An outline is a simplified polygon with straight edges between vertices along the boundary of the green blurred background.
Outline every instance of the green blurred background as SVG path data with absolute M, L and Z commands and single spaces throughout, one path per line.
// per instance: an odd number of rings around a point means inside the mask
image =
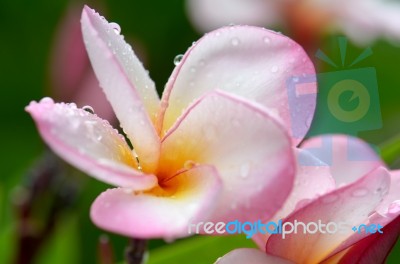
M 28 183 L 28 170 L 41 156 L 45 148 L 29 115 L 24 111 L 24 107 L 32 100 L 38 100 L 44 96 L 50 95 L 51 87 L 49 68 L 56 30 L 70 5 L 83 5 L 83 3 L 62 0 L 54 1 L 44 1 L 0 0 L 0 23 L 2 27 L 0 46 L 1 70 L 1 134 L 2 168 L 0 184 L 0 263 L 10 263 L 16 251 L 18 225 L 16 219 L 16 209 L 9 203 L 22 191 L 16 187 Z M 111 21 L 117 21 L 126 39 L 138 41 L 145 57 L 145 64 L 160 93 L 173 68 L 173 60 L 176 55 L 184 53 L 191 44 L 201 36 L 192 29 L 185 12 L 184 1 L 180 0 L 160 1 L 130 1 L 126 0 L 112 1 L 87 1 L 86 4 L 98 10 Z M 97 242 L 100 235 L 105 233 L 93 226 L 89 218 L 90 202 L 108 186 L 74 171 L 74 181 L 79 183 L 79 193 L 75 200 L 57 218 L 54 230 L 41 248 L 36 263 L 95 263 L 97 256 Z M 374 54 L 352 68 L 376 67 L 383 126 L 381 129 L 360 133 L 361 137 L 374 144 L 379 145 L 400 133 L 400 105 L 398 101 L 400 97 L 400 47 L 384 41 L 376 41 L 371 47 Z M 192 259 L 192 263 L 210 263 L 230 249 L 245 242 L 241 238 L 216 240 L 195 239 L 183 244 L 169 248 L 161 241 L 150 242 L 150 247 L 157 251 L 151 254 L 153 263 L 184 263 L 168 259 L 169 254 L 184 252 Z M 331 58 L 339 62 L 340 56 L 336 36 L 329 35 L 324 38 L 320 48 Z M 124 248 L 128 239 L 110 235 L 117 261 L 122 261 Z M 349 44 L 347 56 L 353 60 L 365 49 Z M 387 263 L 400 263 L 400 245 L 398 242 Z M 339 70 L 321 62 L 319 66 L 319 72 L 327 72 Z M 391 167 L 399 167 L 395 160 Z

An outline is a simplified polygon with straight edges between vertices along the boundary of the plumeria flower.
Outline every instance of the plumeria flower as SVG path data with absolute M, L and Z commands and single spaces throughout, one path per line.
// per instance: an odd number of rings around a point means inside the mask
M 384 0 L 342 0 L 338 1 L 320 0 L 207 0 L 200 1 L 195 0 L 187 0 L 187 9 L 194 26 L 202 32 L 205 32 L 230 23 L 247 24 L 268 27 L 282 25 L 288 28 L 296 38 L 314 37 L 326 30 L 337 30 L 343 32 L 356 43 L 364 44 L 380 37 L 384 37 L 391 40 L 400 41 L 400 4 Z
M 92 9 L 84 7 L 81 18 L 83 37 L 93 68 L 103 90 L 134 149 L 130 148 L 125 139 L 105 121 L 94 114 L 78 108 L 74 104 L 54 103 L 52 99 L 46 97 L 39 102 L 32 102 L 26 109 L 32 116 L 43 139 L 56 153 L 75 166 L 93 177 L 118 187 L 103 192 L 94 202 L 91 209 L 91 217 L 95 224 L 104 229 L 127 236 L 146 238 L 162 237 L 169 238 L 187 236 L 189 224 L 205 220 L 218 221 L 269 219 L 280 208 L 292 189 L 296 165 L 292 146 L 301 141 L 309 126 L 306 121 L 311 119 L 315 108 L 316 84 L 310 83 L 305 85 L 313 99 L 297 106 L 295 116 L 306 127 L 295 136 L 289 134 L 292 115 L 289 108 L 286 81 L 293 76 L 315 76 L 314 67 L 301 47 L 283 35 L 257 27 L 237 26 L 222 28 L 206 35 L 190 47 L 172 73 L 160 101 L 152 80 L 120 33 L 120 27 L 114 23 L 109 23 Z
M 285 240 L 280 235 L 256 234 L 255 240 L 262 250 L 266 249 L 266 253 L 255 249 L 238 249 L 227 254 L 217 263 L 239 263 L 232 259 L 250 257 L 258 260 L 252 263 L 268 263 L 269 258 L 274 263 L 284 263 L 288 260 L 298 263 L 383 263 L 391 249 L 396 242 L 400 232 L 400 171 L 387 171 L 384 164 L 369 145 L 359 139 L 340 135 L 328 135 L 305 140 L 299 152 L 308 152 L 309 158 L 312 156 L 320 161 L 320 168 L 314 164 L 316 170 L 328 166 L 335 182 L 331 182 L 325 173 L 320 174 L 320 180 L 305 180 L 304 173 L 298 173 L 294 190 L 281 210 L 273 219 L 283 219 L 283 223 L 296 221 L 305 223 L 316 222 L 328 223 L 332 222 L 349 224 L 347 232 L 305 234 L 301 231 L 286 235 Z M 368 225 L 373 224 L 382 226 L 383 233 L 377 232 L 373 234 L 351 230 L 352 226 L 358 227 L 363 224 Z M 308 160 L 303 159 L 299 163 L 306 167 L 313 164 Z M 306 198 L 314 195 L 313 199 Z

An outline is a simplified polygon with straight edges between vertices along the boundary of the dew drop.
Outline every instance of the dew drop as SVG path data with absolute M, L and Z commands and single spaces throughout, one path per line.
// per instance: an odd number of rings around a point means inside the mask
M 191 67 L 190 70 L 191 73 L 195 73 L 196 72 L 196 68 L 195 67 Z
M 129 188 L 123 188 L 123 192 L 129 194 L 133 193 L 133 190 Z
M 180 54 L 176 56 L 173 61 L 174 65 L 177 66 L 179 65 L 183 57 L 183 56 L 184 55 Z
M 278 67 L 277 66 L 273 66 L 271 69 L 271 72 L 274 73 L 278 72 Z
M 242 163 L 240 170 L 240 174 L 242 178 L 247 178 L 249 174 L 250 170 L 250 164 L 248 163 L 244 163 L 243 165 Z
M 240 43 L 239 39 L 238 38 L 234 38 L 231 40 L 231 44 L 234 46 L 238 46 Z
M 94 110 L 91 106 L 85 105 L 87 106 L 82 107 L 83 110 L 92 114 L 94 114 Z
M 45 97 L 41 99 L 40 102 L 40 103 L 47 104 L 53 104 L 54 102 L 52 98 L 48 97 Z
M 113 22 L 109 23 L 109 24 L 114 31 L 115 33 L 119 35 L 121 32 L 121 28 L 117 23 Z
M 264 36 L 263 41 L 265 44 L 270 44 L 271 41 L 269 37 L 265 37 Z
M 194 167 L 196 164 L 195 162 L 191 160 L 187 160 L 184 164 L 184 168 L 186 169 L 190 169 Z
M 232 125 L 235 127 L 240 127 L 240 121 L 239 120 L 235 118 L 236 119 L 232 119 Z
M 362 197 L 368 194 L 368 190 L 366 189 L 356 189 L 358 190 L 354 190 L 352 193 L 352 196 L 355 197 Z
M 389 205 L 388 212 L 390 214 L 396 214 L 400 212 L 400 200 L 397 200 L 393 202 Z

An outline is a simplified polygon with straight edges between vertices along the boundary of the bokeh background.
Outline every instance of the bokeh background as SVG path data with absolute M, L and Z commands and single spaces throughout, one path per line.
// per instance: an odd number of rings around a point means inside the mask
M 18 246 L 22 234 L 36 234 L 48 230 L 43 239 L 30 241 L 30 249 L 35 248 L 35 263 L 96 263 L 98 259 L 99 237 L 106 232 L 96 228 L 89 220 L 89 210 L 91 202 L 107 186 L 76 171 L 61 162 L 53 170 L 64 168 L 52 182 L 37 187 L 39 194 L 35 196 L 38 201 L 29 201 L 31 192 L 27 186 L 32 186 L 34 180 L 47 165 L 52 157 L 46 156 L 46 149 L 38 134 L 31 118 L 23 109 L 32 100 L 55 94 L 57 89 L 53 71 L 56 41 L 61 24 L 72 8 L 82 9 L 84 2 L 60 0 L 52 1 L 0 0 L 0 15 L 1 33 L 0 50 L 1 102 L 0 107 L 1 125 L 0 228 L 0 263 L 15 263 L 17 254 L 31 254 L 21 251 Z M 174 67 L 173 60 L 176 55 L 184 53 L 191 44 L 201 36 L 192 27 L 185 11 L 185 2 L 181 0 L 160 1 L 128 0 L 111 1 L 102 0 L 85 2 L 107 17 L 108 21 L 117 21 L 122 29 L 122 33 L 138 52 L 160 92 Z M 372 67 L 376 69 L 382 124 L 381 128 L 371 131 L 360 132 L 359 136 L 378 146 L 400 134 L 400 65 L 400 43 L 390 43 L 384 40 L 378 40 L 369 46 L 374 51 L 372 55 L 350 69 Z M 150 241 L 150 263 L 195 263 L 212 263 L 217 258 L 233 248 L 252 243 L 240 238 L 191 238 L 171 244 L 160 241 Z M 325 34 L 319 48 L 335 61 L 340 61 L 338 42 L 339 35 Z M 126 238 L 108 234 L 114 253 L 116 261 L 122 263 L 124 251 L 127 242 Z M 347 53 L 349 59 L 355 59 L 366 47 L 359 47 L 349 42 Z M 329 72 L 341 70 L 314 58 L 317 63 L 318 72 Z M 400 243 L 397 243 L 389 258 L 388 263 L 400 263 Z M 394 168 L 400 168 L 400 163 L 395 158 L 390 165 Z M 50 230 L 43 224 L 52 219 Z M 25 210 L 27 204 L 34 208 L 30 213 Z M 288 33 L 285 28 L 276 28 L 284 33 Z M 28 219 L 22 225 L 20 219 Z M 60 208 L 55 214 L 54 207 Z

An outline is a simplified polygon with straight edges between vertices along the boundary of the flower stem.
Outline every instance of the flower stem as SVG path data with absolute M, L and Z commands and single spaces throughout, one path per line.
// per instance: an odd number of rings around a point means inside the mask
M 148 241 L 143 239 L 131 238 L 125 252 L 125 258 L 127 262 L 127 264 L 141 264 L 145 263 L 146 259 L 147 242 Z

